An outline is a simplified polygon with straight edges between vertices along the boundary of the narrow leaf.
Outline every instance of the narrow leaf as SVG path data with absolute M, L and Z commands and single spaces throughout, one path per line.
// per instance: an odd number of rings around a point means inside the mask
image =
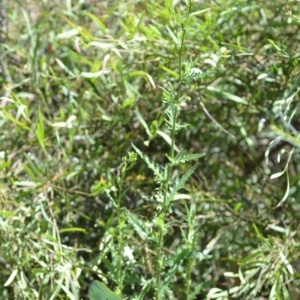
M 130 72 L 129 75 L 131 77 L 138 76 L 142 75 L 147 77 L 149 81 L 153 88 L 156 88 L 155 82 L 154 81 L 152 77 L 152 76 L 147 73 L 143 71 L 133 71 L 135 72 Z
M 181 46 L 180 45 L 180 43 L 178 39 L 167 25 L 166 27 L 170 35 L 177 47 Z
M 21 122 L 16 119 L 3 108 L 2 111 L 7 118 L 7 119 L 13 123 L 14 123 L 20 127 L 28 131 L 30 131 L 30 128 L 29 127 L 25 125 Z
M 107 70 L 99 70 L 101 71 L 93 72 L 81 72 L 80 75 L 81 77 L 86 78 L 96 78 L 109 73 L 111 71 Z
M 238 96 L 232 94 L 224 91 L 220 89 L 210 86 L 208 86 L 207 89 L 212 92 L 216 93 L 228 99 L 229 100 L 239 103 L 244 104 L 248 104 L 247 101 Z
M 294 273 L 294 271 L 292 265 L 291 265 L 286 257 L 283 252 L 279 251 L 279 252 L 281 259 L 286 266 L 287 269 L 292 276 Z
M 285 202 L 288 197 L 290 189 L 290 186 L 288 172 L 287 175 L 287 186 L 286 191 L 282 199 L 281 200 L 274 208 L 278 208 L 279 207 Z
M 8 279 L 4 284 L 4 286 L 8 286 L 13 282 L 15 278 L 18 273 L 18 269 L 15 269 L 11 274 Z
M 271 180 L 277 178 L 281 176 L 285 173 L 285 170 L 283 171 L 272 174 L 270 178 Z
M 62 61 L 57 58 L 55 58 L 55 59 L 57 63 L 61 68 L 61 69 L 67 73 L 67 74 L 73 76 L 71 77 L 75 77 L 74 73 L 72 73 L 69 69 Z
M 143 117 L 138 110 L 135 110 L 135 114 L 138 119 L 146 131 L 146 132 L 149 137 L 152 137 L 152 135 L 147 123 L 146 122 Z
M 85 14 L 89 17 L 94 21 L 96 22 L 99 27 L 103 32 L 105 34 L 107 34 L 105 25 L 104 24 L 99 18 L 94 15 L 90 13 L 86 12 Z
M 159 134 L 170 146 L 172 145 L 172 141 L 170 136 L 162 131 L 158 130 L 157 129 L 157 134 Z M 180 151 L 178 147 L 175 144 L 174 147 L 177 153 L 178 152 Z

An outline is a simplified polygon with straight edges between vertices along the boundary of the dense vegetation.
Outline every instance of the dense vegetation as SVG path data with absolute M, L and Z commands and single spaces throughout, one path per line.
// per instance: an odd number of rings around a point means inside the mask
M 299 241 L 300 194 L 299 131 L 299 5 L 297 1 L 197 0 L 123 1 L 1 0 L 0 65 L 1 74 L 0 127 L 0 299 L 87 299 L 88 285 L 95 279 L 105 283 L 123 299 L 299 299 L 300 274 Z

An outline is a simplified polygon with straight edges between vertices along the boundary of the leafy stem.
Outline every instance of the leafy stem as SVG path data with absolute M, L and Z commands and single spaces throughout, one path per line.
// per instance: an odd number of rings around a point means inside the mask
M 171 91 L 167 92 L 168 96 L 167 102 L 169 106 L 168 109 L 170 109 L 169 115 L 169 119 L 165 121 L 167 121 L 171 135 L 170 155 L 169 160 L 174 162 L 175 154 L 175 143 L 178 126 L 177 122 L 179 114 L 179 109 L 183 79 L 183 74 L 182 69 L 184 50 L 184 43 L 187 29 L 189 25 L 189 21 L 191 10 L 192 0 L 186 0 L 187 7 L 186 16 L 184 22 L 180 25 L 182 25 L 182 32 L 179 47 L 178 57 L 179 79 L 179 84 L 175 96 L 172 88 Z M 164 224 L 169 202 L 168 200 L 171 175 L 173 171 L 174 165 L 168 162 L 166 175 L 163 179 L 162 186 L 163 196 L 163 200 L 161 212 L 157 219 L 157 222 L 159 231 L 158 238 L 157 261 L 156 286 L 156 292 L 155 299 L 159 300 L 161 295 L 160 292 L 161 280 L 161 276 L 163 268 L 162 248 L 164 243 Z
M 117 208 L 118 228 L 118 252 L 117 271 L 118 277 L 117 275 L 117 280 L 119 296 L 122 298 L 123 284 L 123 276 L 124 278 L 123 269 L 123 262 L 124 240 L 124 228 L 126 220 L 125 216 L 122 210 L 122 200 L 124 192 L 123 187 L 124 189 L 124 183 L 126 176 L 127 171 L 131 169 L 135 164 L 137 157 L 136 153 L 130 152 L 129 151 L 128 156 L 122 157 L 123 165 L 121 169 L 121 174 L 117 177 L 118 183 Z

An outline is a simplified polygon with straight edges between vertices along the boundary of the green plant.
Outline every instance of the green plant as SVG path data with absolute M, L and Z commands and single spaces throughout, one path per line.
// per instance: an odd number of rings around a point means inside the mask
M 119 300 L 120 298 L 115 294 L 107 288 L 107 287 L 104 283 L 97 281 L 95 281 L 91 283 L 89 287 L 89 296 L 90 300 Z
M 299 5 L 295 2 L 226 0 L 214 1 L 83 1 L 2 1 L 0 5 L 1 26 L 0 69 L 1 98 L 0 103 L 0 270 L 0 299 L 88 299 L 88 284 L 97 278 L 106 284 L 122 299 L 192 299 L 257 298 L 296 299 L 299 273 L 298 234 L 299 205 L 298 96 L 298 50 Z M 198 164 L 188 166 L 194 158 Z

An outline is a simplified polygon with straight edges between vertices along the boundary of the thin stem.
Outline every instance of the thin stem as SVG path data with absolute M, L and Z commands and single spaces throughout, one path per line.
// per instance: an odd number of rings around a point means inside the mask
M 191 258 L 188 258 L 188 263 L 187 278 L 187 288 L 186 290 L 187 300 L 191 299 L 190 298 L 190 287 L 191 277 L 191 273 L 193 269 L 193 261 L 191 261 Z
M 179 72 L 179 84 L 177 92 L 176 103 L 173 108 L 174 109 L 173 114 L 173 120 L 171 137 L 172 143 L 171 142 L 170 156 L 173 160 L 174 156 L 175 142 L 176 129 L 176 125 L 178 116 L 178 106 L 180 102 L 182 86 L 183 81 L 182 64 L 183 57 L 184 43 L 186 35 L 186 30 L 189 23 L 190 16 L 192 4 L 192 0 L 189 0 L 187 4 L 188 8 L 187 10 L 185 24 L 182 24 L 182 29 L 183 31 L 181 37 L 179 52 L 179 66 L 178 64 Z
M 170 157 L 174 160 L 175 152 L 175 146 L 176 126 L 179 113 L 178 107 L 180 102 L 183 79 L 182 66 L 184 44 L 186 33 L 186 29 L 189 24 L 189 19 L 191 11 L 191 6 L 192 0 L 189 0 L 187 4 L 188 8 L 187 10 L 185 23 L 184 23 L 182 28 L 183 30 L 181 37 L 179 52 L 179 84 L 176 97 L 175 102 L 170 104 L 171 106 L 173 118 L 172 120 L 171 137 Z M 163 202 L 162 211 L 159 217 L 162 220 L 159 220 L 159 235 L 158 240 L 157 261 L 156 288 L 155 299 L 160 300 L 160 287 L 161 283 L 162 263 L 162 249 L 164 241 L 163 235 L 164 227 L 165 217 L 167 210 L 167 200 L 169 185 L 170 180 L 173 169 L 172 165 L 168 165 L 167 176 L 166 180 L 163 184 Z
M 195 223 L 195 212 L 196 210 L 195 203 L 192 203 L 190 207 L 190 211 L 188 212 L 187 210 L 188 218 L 188 228 L 189 226 L 187 238 L 188 247 L 188 251 L 191 253 L 195 248 L 195 241 L 197 240 L 196 236 Z M 191 281 L 191 276 L 195 263 L 195 258 L 194 258 L 190 256 L 187 259 L 187 267 L 186 288 L 186 295 L 187 295 L 186 299 L 188 300 L 190 299 Z
M 158 300 L 159 300 L 160 285 L 161 281 L 161 273 L 162 267 L 161 256 L 161 252 L 163 241 L 163 230 L 161 227 L 159 234 L 158 250 L 157 257 L 157 265 L 156 282 L 156 295 L 155 299 Z
M 117 212 L 118 222 L 118 260 L 117 264 L 118 272 L 118 280 L 117 278 L 118 284 L 118 288 L 120 293 L 119 295 L 122 299 L 123 283 L 123 274 L 122 276 L 123 268 L 123 262 L 122 258 L 123 252 L 123 226 L 122 221 L 123 223 L 122 216 L 121 201 L 122 197 L 123 183 L 124 175 L 123 172 L 120 176 L 119 180 L 118 193 Z

